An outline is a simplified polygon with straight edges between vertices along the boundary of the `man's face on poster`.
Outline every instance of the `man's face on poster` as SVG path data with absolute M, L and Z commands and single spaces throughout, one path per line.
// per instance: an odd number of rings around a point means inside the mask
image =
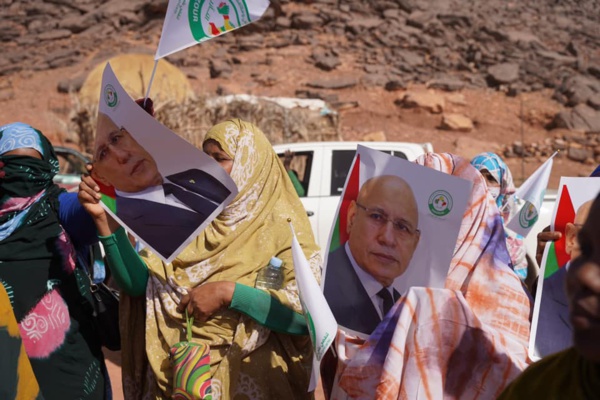
M 384 286 L 390 286 L 395 279 L 406 271 L 420 238 L 420 232 L 418 228 L 418 210 L 412 189 L 403 179 L 395 176 L 382 176 L 370 179 L 362 186 L 357 201 L 351 203 L 348 212 L 348 220 L 349 248 L 358 265 Z
M 565 247 L 565 251 L 569 254 L 571 261 L 578 257 L 581 253 L 578 238 L 578 234 L 581 228 L 585 222 L 588 216 L 593 200 L 591 200 L 582 204 L 578 209 L 575 216 L 573 223 L 567 223 L 565 228 L 566 240 Z
M 111 186 L 120 191 L 134 193 L 162 183 L 162 177 L 159 172 L 155 161 L 151 155 L 137 142 L 125 128 L 117 126 L 107 115 L 99 112 L 98 117 L 97 133 L 92 174 L 94 178 L 106 185 Z

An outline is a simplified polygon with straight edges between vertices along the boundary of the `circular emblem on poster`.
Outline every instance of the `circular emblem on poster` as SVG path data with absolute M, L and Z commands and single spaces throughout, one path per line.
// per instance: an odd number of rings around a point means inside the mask
M 452 209 L 453 205 L 453 201 L 451 195 L 447 192 L 443 190 L 438 190 L 433 192 L 429 199 L 429 209 L 431 213 L 437 216 L 444 216 L 450 213 Z

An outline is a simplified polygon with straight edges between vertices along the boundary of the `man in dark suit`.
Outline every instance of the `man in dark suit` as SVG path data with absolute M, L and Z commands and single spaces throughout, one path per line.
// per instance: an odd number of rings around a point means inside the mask
M 92 177 L 106 185 L 114 187 L 116 194 L 116 214 L 131 230 L 165 258 L 171 256 L 177 249 L 215 210 L 231 193 L 223 184 L 210 174 L 198 169 L 191 169 L 164 177 L 160 173 L 154 159 L 130 134 L 125 128 L 120 128 L 105 114 L 99 113 Z
M 570 262 L 544 280 L 540 305 L 535 345 L 539 355 L 544 356 L 561 351 L 568 348 L 572 345 L 572 328 L 569 317 L 568 301 L 565 286 L 565 281 Z M 574 222 L 566 225 L 565 230 L 566 240 L 565 249 L 571 260 L 577 258 L 581 253 L 577 236 L 589 213 L 593 200 L 582 204 L 577 211 Z
M 348 240 L 346 244 L 330 253 L 327 262 L 324 289 L 324 294 L 339 325 L 366 334 L 370 334 L 401 295 L 392 286 L 394 280 L 406 271 L 420 238 L 418 227 L 418 210 L 415 198 L 411 188 L 403 179 L 396 176 L 387 175 L 372 178 L 363 184 L 356 201 L 352 201 L 348 209 L 347 224 Z

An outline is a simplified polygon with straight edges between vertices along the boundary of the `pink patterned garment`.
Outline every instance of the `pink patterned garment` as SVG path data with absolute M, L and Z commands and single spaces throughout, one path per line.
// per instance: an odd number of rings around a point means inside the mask
M 360 344 L 340 331 L 336 340 L 336 347 L 339 357 L 332 398 L 395 399 L 495 399 L 507 384 L 528 365 L 527 348 L 530 327 L 529 318 L 531 303 L 517 276 L 511 269 L 501 218 L 481 176 L 466 160 L 447 154 L 429 154 L 417 160 L 419 164 L 472 181 L 474 185 L 464 217 L 446 282 L 446 289 L 412 288 L 399 301 L 365 343 Z
M 67 305 L 56 289 L 47 293 L 27 315 L 19 322 L 19 327 L 23 343 L 25 347 L 27 354 L 30 358 L 45 358 L 52 354 L 64 341 L 66 334 L 70 327 L 70 320 Z

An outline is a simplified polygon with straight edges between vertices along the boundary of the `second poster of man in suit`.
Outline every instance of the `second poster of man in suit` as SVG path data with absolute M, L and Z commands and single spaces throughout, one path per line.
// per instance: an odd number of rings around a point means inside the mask
M 347 331 L 369 336 L 396 301 L 412 286 L 443 287 L 471 188 L 470 182 L 365 147 L 359 146 L 343 192 L 335 225 L 332 230 L 324 274 L 323 290 L 328 303 L 339 325 Z
M 580 229 L 587 218 L 592 202 L 600 191 L 600 178 L 577 178 L 563 177 L 560 182 L 556 204 L 551 225 L 551 230 L 561 232 L 561 238 L 554 242 L 548 242 L 544 251 L 538 280 L 529 349 L 530 357 L 535 360 L 540 358 L 569 348 L 573 345 L 572 332 L 565 283 L 566 273 L 572 261 L 580 255 L 581 251 L 578 235 Z
M 140 241 L 168 263 L 237 195 L 237 188 L 227 173 L 207 155 L 171 131 L 149 115 L 130 98 L 119 83 L 111 68 L 108 64 L 104 72 L 99 105 L 96 140 L 93 152 L 93 164 L 92 177 L 102 186 L 102 201 L 113 217 Z

